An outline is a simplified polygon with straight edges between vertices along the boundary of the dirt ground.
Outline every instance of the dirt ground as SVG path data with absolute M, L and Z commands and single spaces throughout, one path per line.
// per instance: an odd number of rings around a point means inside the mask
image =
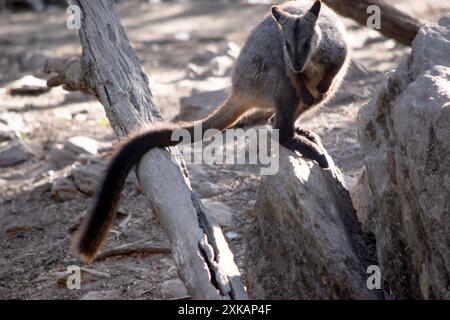
M 80 261 L 69 252 L 69 243 L 71 233 L 92 200 L 88 192 L 76 189 L 71 197 L 57 198 L 52 190 L 54 183 L 70 176 L 75 165 L 103 165 L 108 151 L 116 141 L 101 105 L 93 98 L 80 93 L 69 93 L 58 87 L 38 95 L 11 95 L 8 90 L 11 83 L 25 75 L 33 75 L 46 80 L 48 76 L 37 70 L 30 56 L 38 54 L 53 57 L 61 57 L 81 54 L 81 49 L 76 31 L 65 28 L 65 9 L 53 8 L 42 13 L 26 12 L 0 14 L 0 122 L 7 118 L 16 124 L 14 130 L 17 136 L 33 150 L 33 157 L 17 165 L 0 168 L 0 299 L 79 299 L 87 296 L 122 299 L 141 299 L 184 298 L 161 288 L 165 281 L 177 278 L 177 271 L 170 254 L 148 254 L 114 257 L 95 262 L 86 268 L 93 270 L 83 283 L 81 290 L 68 290 L 60 275 L 69 265 L 80 265 Z M 199 80 L 186 77 L 187 66 L 197 54 L 211 47 L 220 47 L 231 41 L 241 45 L 250 31 L 267 11 L 270 5 L 215 1 L 174 2 L 149 5 L 137 0 L 120 2 L 118 10 L 131 42 L 151 80 L 151 88 L 164 119 L 171 119 L 179 113 L 179 98 L 191 95 L 193 89 L 212 90 L 228 87 L 229 77 L 215 77 Z M 325 146 L 345 175 L 350 184 L 355 180 L 362 164 L 356 129 L 356 113 L 373 95 L 386 73 L 395 68 L 408 54 L 409 49 L 362 27 L 347 19 L 343 19 L 348 29 L 353 64 L 341 88 L 335 97 L 313 118 L 301 120 L 302 126 L 319 134 Z M 194 190 L 198 190 L 201 198 L 228 206 L 233 216 L 224 225 L 231 248 L 242 272 L 245 247 L 245 231 L 254 214 L 252 210 L 260 177 L 252 168 L 227 165 L 218 166 L 190 165 Z M 119 209 L 120 213 L 106 244 L 104 250 L 130 245 L 170 247 L 170 242 L 140 191 L 134 178 L 129 177 Z M 55 150 L 73 136 L 85 136 L 95 139 L 101 146 L 98 156 L 81 156 L 63 161 Z M 425 21 L 436 21 L 444 11 L 450 11 L 450 3 L 446 1 L 415 1 L 403 0 L 397 2 L 400 8 Z

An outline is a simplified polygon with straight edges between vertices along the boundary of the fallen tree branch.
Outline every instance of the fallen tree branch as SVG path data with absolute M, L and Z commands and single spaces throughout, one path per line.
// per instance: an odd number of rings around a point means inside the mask
M 172 249 L 167 247 L 140 246 L 140 247 L 117 248 L 105 251 L 98 255 L 95 259 L 95 261 L 100 261 L 110 257 L 121 256 L 127 256 L 137 254 L 168 254 L 172 253 Z
M 143 190 L 169 236 L 173 245 L 173 257 L 181 278 L 193 299 L 245 299 L 247 296 L 237 267 L 233 260 L 233 256 L 218 225 L 205 218 L 204 208 L 199 205 L 190 188 L 184 161 L 176 148 L 165 149 L 157 148 L 148 152 L 137 167 L 137 175 Z M 113 6 L 113 1 L 103 0 L 93 1 L 79 0 L 72 3 L 80 7 L 82 25 L 79 34 L 83 50 L 81 59 L 49 59 L 46 64 L 46 71 L 58 73 L 48 82 L 49 86 L 63 85 L 69 90 L 80 90 L 94 95 L 103 104 L 107 116 L 117 136 L 121 138 L 136 129 L 150 123 L 161 120 L 161 116 L 153 101 L 148 79 L 143 71 L 138 59 L 130 44 L 119 18 Z
M 379 30 L 382 34 L 399 42 L 405 45 L 410 46 L 422 24 L 416 19 L 390 5 L 385 0 L 323 0 L 324 3 L 343 16 L 349 17 L 364 26 L 366 26 L 368 17 L 367 10 L 368 6 L 373 5 L 377 5 L 381 10 L 381 29 Z

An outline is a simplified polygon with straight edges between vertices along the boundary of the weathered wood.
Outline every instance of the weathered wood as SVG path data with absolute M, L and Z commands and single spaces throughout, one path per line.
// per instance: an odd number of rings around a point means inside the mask
M 124 256 L 128 256 L 136 254 L 170 254 L 172 251 L 172 249 L 167 247 L 145 246 L 131 246 L 133 247 L 117 248 L 105 251 L 100 254 L 96 256 L 95 261 L 99 261 L 104 260 L 110 257 Z
M 381 29 L 379 30 L 382 34 L 399 42 L 405 45 L 410 46 L 422 24 L 416 19 L 390 5 L 385 0 L 323 0 L 324 3 L 340 14 L 356 21 L 362 25 L 366 26 L 368 17 L 367 10 L 368 6 L 373 5 L 379 6 L 381 10 Z
M 207 219 L 203 208 L 190 188 L 184 161 L 176 148 L 164 149 L 158 148 L 152 150 L 145 155 L 137 167 L 137 175 L 143 189 L 173 243 L 173 256 L 181 278 L 184 282 L 191 296 L 195 299 L 243 299 L 247 298 L 238 269 L 233 260 L 233 256 L 218 226 Z M 143 70 L 135 53 L 131 47 L 123 27 L 111 1 L 105 0 L 92 1 L 86 0 L 72 1 L 80 7 L 82 25 L 79 34 L 83 50 L 81 60 L 76 58 L 47 60 L 45 69 L 49 72 L 56 72 L 58 75 L 49 80 L 48 85 L 53 86 L 63 84 L 67 90 L 81 90 L 95 95 L 104 107 L 108 118 L 117 136 L 122 137 L 136 129 L 150 123 L 161 120 L 161 116 L 153 101 L 148 79 Z

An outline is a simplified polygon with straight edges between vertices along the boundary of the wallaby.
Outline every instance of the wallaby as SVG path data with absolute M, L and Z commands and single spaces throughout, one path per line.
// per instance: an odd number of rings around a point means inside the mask
M 232 90 L 226 102 L 205 119 L 186 124 L 177 124 L 157 123 L 134 134 L 121 144 L 111 161 L 96 197 L 93 209 L 83 221 L 73 240 L 73 249 L 85 262 L 91 262 L 103 242 L 112 223 L 115 219 L 119 197 L 129 171 L 136 165 L 145 153 L 152 148 L 174 146 L 180 143 L 171 138 L 174 130 L 182 128 L 189 131 L 194 142 L 194 127 L 199 126 L 203 132 L 211 128 L 223 130 L 233 125 L 245 113 L 255 107 L 274 111 L 272 126 L 279 131 L 280 145 L 299 152 L 306 157 L 315 160 L 323 167 L 328 167 L 327 161 L 317 144 L 317 137 L 307 131 L 295 128 L 295 121 L 302 114 L 323 103 L 334 93 L 347 70 L 347 48 L 345 30 L 335 13 L 318 1 L 295 1 L 272 7 L 271 12 L 251 33 L 237 58 L 232 75 Z

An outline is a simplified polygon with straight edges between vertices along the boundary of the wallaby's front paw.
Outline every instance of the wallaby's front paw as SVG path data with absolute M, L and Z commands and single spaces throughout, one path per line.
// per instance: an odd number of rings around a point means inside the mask
M 324 95 L 323 94 L 327 93 L 329 89 L 329 85 L 325 84 L 318 83 L 320 84 L 317 86 L 317 90 L 320 94 Z
M 295 136 L 290 139 L 284 143 L 282 143 L 285 147 L 293 151 L 297 151 L 301 153 L 305 157 L 312 160 L 316 161 L 322 168 L 328 168 L 329 166 L 327 159 L 325 155 L 322 151 L 319 145 L 302 135 L 298 135 L 300 136 Z
M 310 107 L 311 106 L 315 103 L 315 99 L 308 90 L 304 90 L 303 94 L 302 92 L 301 100 L 304 104 Z

